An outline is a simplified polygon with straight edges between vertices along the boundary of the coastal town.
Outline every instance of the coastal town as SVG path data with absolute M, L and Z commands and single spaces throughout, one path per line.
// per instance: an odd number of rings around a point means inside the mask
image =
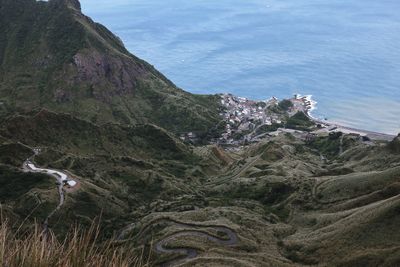
M 309 113 L 313 108 L 315 104 L 309 96 L 302 96 L 296 95 L 291 99 L 280 101 L 277 98 L 273 97 L 265 101 L 255 101 L 242 97 L 238 97 L 231 94 L 223 94 L 220 101 L 225 111 L 220 114 L 225 120 L 226 124 L 225 131 L 218 140 L 214 140 L 219 144 L 232 145 L 239 145 L 245 143 L 256 142 L 269 133 L 285 127 L 285 121 L 299 112 L 302 112 L 308 116 Z
M 223 131 L 218 137 L 211 140 L 211 143 L 228 147 L 237 147 L 257 142 L 269 136 L 275 136 L 281 133 L 288 133 L 296 135 L 304 139 L 315 138 L 316 136 L 327 135 L 331 133 L 339 132 L 347 134 L 354 134 L 359 136 L 366 140 L 372 139 L 377 140 L 392 140 L 394 136 L 386 134 L 378 133 L 346 127 L 329 121 L 315 118 L 311 116 L 311 112 L 315 109 L 316 102 L 312 100 L 311 96 L 294 95 L 292 98 L 280 100 L 274 97 L 264 101 L 257 101 L 242 97 L 235 96 L 231 94 L 221 94 L 220 97 L 221 110 L 220 114 L 224 127 Z M 199 140 L 198 136 L 193 132 L 181 134 L 181 139 L 186 142 L 196 144 Z M 289 123 L 294 117 L 298 121 L 296 116 L 300 116 L 300 120 L 306 121 L 307 126 L 299 127 L 293 127 L 294 125 Z

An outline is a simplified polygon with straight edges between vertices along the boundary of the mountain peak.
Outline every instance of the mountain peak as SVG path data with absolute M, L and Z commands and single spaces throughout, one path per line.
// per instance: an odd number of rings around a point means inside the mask
M 64 4 L 68 7 L 76 10 L 81 11 L 81 5 L 79 1 L 80 0 L 50 0 L 50 2 L 56 3 L 58 2 Z
M 79 1 L 80 0 L 61 0 L 64 1 L 67 5 L 68 6 L 74 9 L 81 11 L 81 5 Z

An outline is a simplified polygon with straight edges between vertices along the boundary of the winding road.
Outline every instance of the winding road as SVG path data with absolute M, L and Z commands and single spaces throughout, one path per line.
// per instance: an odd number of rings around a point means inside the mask
M 171 248 L 167 245 L 173 240 L 184 237 L 192 236 L 197 237 L 201 237 L 205 238 L 210 241 L 224 246 L 235 246 L 238 242 L 238 237 L 236 233 L 228 227 L 220 226 L 206 226 L 189 224 L 173 222 L 174 225 L 185 229 L 181 231 L 171 235 L 157 242 L 155 246 L 155 251 L 159 254 L 180 254 L 185 256 L 176 258 L 161 264 L 162 267 L 166 267 L 175 266 L 197 257 L 199 253 L 197 249 L 191 248 Z M 224 233 L 227 237 L 227 239 L 223 239 L 212 235 L 202 231 L 202 229 L 206 228 L 213 229 L 217 231 Z M 191 231 L 186 229 L 191 228 Z
M 65 201 L 64 186 L 67 185 L 73 187 L 77 185 L 77 182 L 72 179 L 66 174 L 62 172 L 56 170 L 50 169 L 37 168 L 33 162 L 34 157 L 40 153 L 40 149 L 34 149 L 34 155 L 29 158 L 23 163 L 23 167 L 24 171 L 34 173 L 41 173 L 46 174 L 56 179 L 57 181 L 59 196 L 59 203 L 55 209 L 50 213 L 48 215 L 45 219 L 43 223 L 44 231 L 47 232 L 48 228 L 48 222 L 51 217 L 59 210 L 60 210 L 63 205 Z

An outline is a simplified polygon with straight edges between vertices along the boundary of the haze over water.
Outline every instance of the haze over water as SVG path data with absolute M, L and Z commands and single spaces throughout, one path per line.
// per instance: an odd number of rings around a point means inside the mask
M 296 93 L 311 95 L 318 103 L 314 116 L 328 119 L 348 126 L 393 134 L 400 132 L 400 0 L 217 0 L 81 0 L 84 12 L 95 20 L 107 26 L 122 39 L 129 50 L 152 64 L 180 87 L 191 92 L 204 94 L 230 92 L 236 95 L 263 100 L 275 95 L 280 98 L 289 97 Z

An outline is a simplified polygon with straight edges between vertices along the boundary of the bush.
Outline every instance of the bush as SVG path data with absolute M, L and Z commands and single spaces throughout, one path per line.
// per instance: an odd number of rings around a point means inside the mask
M 287 99 L 280 101 L 278 105 L 282 110 L 287 111 L 292 107 L 293 107 L 293 103 L 289 100 L 285 100 Z
M 289 128 L 301 130 L 309 130 L 307 129 L 315 124 L 310 120 L 310 118 L 304 113 L 299 111 L 298 113 L 297 113 L 293 116 L 289 118 L 286 124 L 286 127 Z
M 271 125 L 263 125 L 258 128 L 257 127 L 256 133 L 257 135 L 270 132 L 274 132 L 278 130 L 280 128 L 284 126 L 282 124 L 274 123 Z
M 53 180 L 47 176 L 42 174 L 25 173 L 0 165 L 0 201 L 9 201 L 17 199 L 34 188 L 47 188 L 53 185 Z

